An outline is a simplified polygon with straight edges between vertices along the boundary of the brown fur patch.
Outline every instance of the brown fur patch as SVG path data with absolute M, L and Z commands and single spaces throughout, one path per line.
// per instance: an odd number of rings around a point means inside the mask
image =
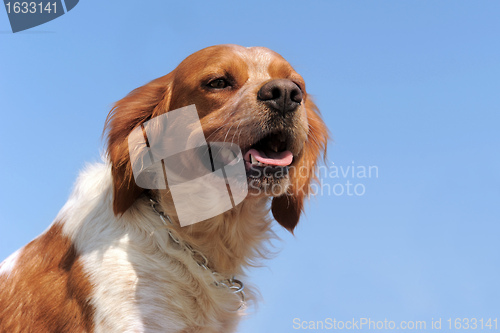
M 284 227 L 292 233 L 298 222 L 301 214 L 304 208 L 304 199 L 309 195 L 311 182 L 316 179 L 316 166 L 321 155 L 326 156 L 327 142 L 329 138 L 328 131 L 325 124 L 320 118 L 320 114 L 318 109 L 310 98 L 305 101 L 309 126 L 308 131 L 308 136 L 303 149 L 302 155 L 295 168 L 290 171 L 292 181 L 292 185 L 287 194 L 282 196 L 273 198 L 272 205 L 272 212 L 275 219 Z
M 0 276 L 0 332 L 93 332 L 93 316 L 94 310 L 89 301 L 92 286 L 83 271 L 77 252 L 69 239 L 62 235 L 62 224 L 54 224 L 47 232 L 31 242 L 21 250 L 17 263 L 9 275 L 4 274 Z

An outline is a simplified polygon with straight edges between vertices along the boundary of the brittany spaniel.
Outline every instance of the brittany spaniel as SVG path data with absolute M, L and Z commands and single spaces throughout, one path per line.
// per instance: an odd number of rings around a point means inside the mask
M 316 164 L 326 150 L 328 133 L 316 107 L 308 96 L 303 78 L 278 54 L 266 48 L 222 45 L 205 48 L 189 56 L 170 73 L 136 89 L 115 104 L 106 121 L 107 154 L 106 163 L 88 166 L 80 175 L 70 197 L 49 228 L 37 238 L 13 254 L 0 264 L 0 332 L 234 332 L 248 302 L 253 300 L 252 290 L 243 289 L 243 269 L 265 255 L 265 243 L 272 238 L 270 211 L 278 223 L 292 232 L 297 224 L 310 183 L 315 177 Z M 170 189 L 143 189 L 135 182 L 128 143 L 130 133 L 152 119 L 168 112 L 194 104 L 207 141 L 230 142 L 237 144 L 243 157 L 248 192 L 243 201 L 227 211 L 201 222 L 181 228 Z

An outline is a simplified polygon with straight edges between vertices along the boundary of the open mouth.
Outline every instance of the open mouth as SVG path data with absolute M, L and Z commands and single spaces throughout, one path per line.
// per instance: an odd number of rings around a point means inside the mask
M 251 146 L 248 149 L 244 154 L 244 159 L 248 177 L 255 178 L 259 178 L 263 176 L 279 178 L 287 176 L 289 167 L 293 162 L 294 157 L 289 147 L 291 141 L 289 137 L 283 133 L 273 133 L 268 135 Z

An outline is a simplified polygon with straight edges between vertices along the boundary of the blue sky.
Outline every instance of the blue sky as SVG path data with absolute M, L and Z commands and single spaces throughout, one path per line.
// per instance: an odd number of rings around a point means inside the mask
M 344 321 L 362 318 L 399 321 L 426 320 L 428 329 L 432 319 L 442 318 L 444 329 L 447 318 L 496 318 L 500 312 L 500 135 L 500 2 L 490 1 L 305 1 L 191 2 L 148 1 L 140 2 L 82 0 L 73 10 L 52 22 L 12 35 L 5 10 L 0 9 L 0 110 L 2 117 L 0 179 L 0 261 L 46 229 L 66 200 L 79 170 L 88 162 L 98 161 L 103 145 L 100 135 L 112 103 L 137 87 L 172 70 L 184 57 L 206 46 L 223 43 L 268 47 L 282 54 L 305 79 L 333 136 L 328 151 L 328 171 L 375 166 L 379 177 L 364 178 L 350 175 L 323 178 L 323 194 L 312 199 L 294 237 L 275 227 L 282 240 L 275 243 L 281 254 L 250 272 L 248 280 L 259 287 L 263 299 L 255 313 L 242 323 L 240 332 L 293 332 L 294 318 L 318 321 L 329 317 Z M 363 195 L 347 195 L 347 181 L 358 189 Z

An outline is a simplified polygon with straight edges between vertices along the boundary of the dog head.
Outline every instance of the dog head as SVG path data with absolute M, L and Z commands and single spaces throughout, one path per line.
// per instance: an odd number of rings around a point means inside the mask
M 317 161 L 326 150 L 328 132 L 316 107 L 307 93 L 303 78 L 278 54 L 266 48 L 260 47 L 247 48 L 235 45 L 221 45 L 206 48 L 189 56 L 170 73 L 138 88 L 116 103 L 109 115 L 106 124 L 108 135 L 108 153 L 112 166 L 114 193 L 113 209 L 116 215 L 125 212 L 144 191 L 135 183 L 131 166 L 127 138 L 134 129 L 151 119 L 172 110 L 195 104 L 205 137 L 210 142 L 232 142 L 241 148 L 246 170 L 249 191 L 247 196 L 272 197 L 272 213 L 276 220 L 288 230 L 293 231 L 303 209 L 303 202 L 309 191 L 309 184 L 314 178 Z

